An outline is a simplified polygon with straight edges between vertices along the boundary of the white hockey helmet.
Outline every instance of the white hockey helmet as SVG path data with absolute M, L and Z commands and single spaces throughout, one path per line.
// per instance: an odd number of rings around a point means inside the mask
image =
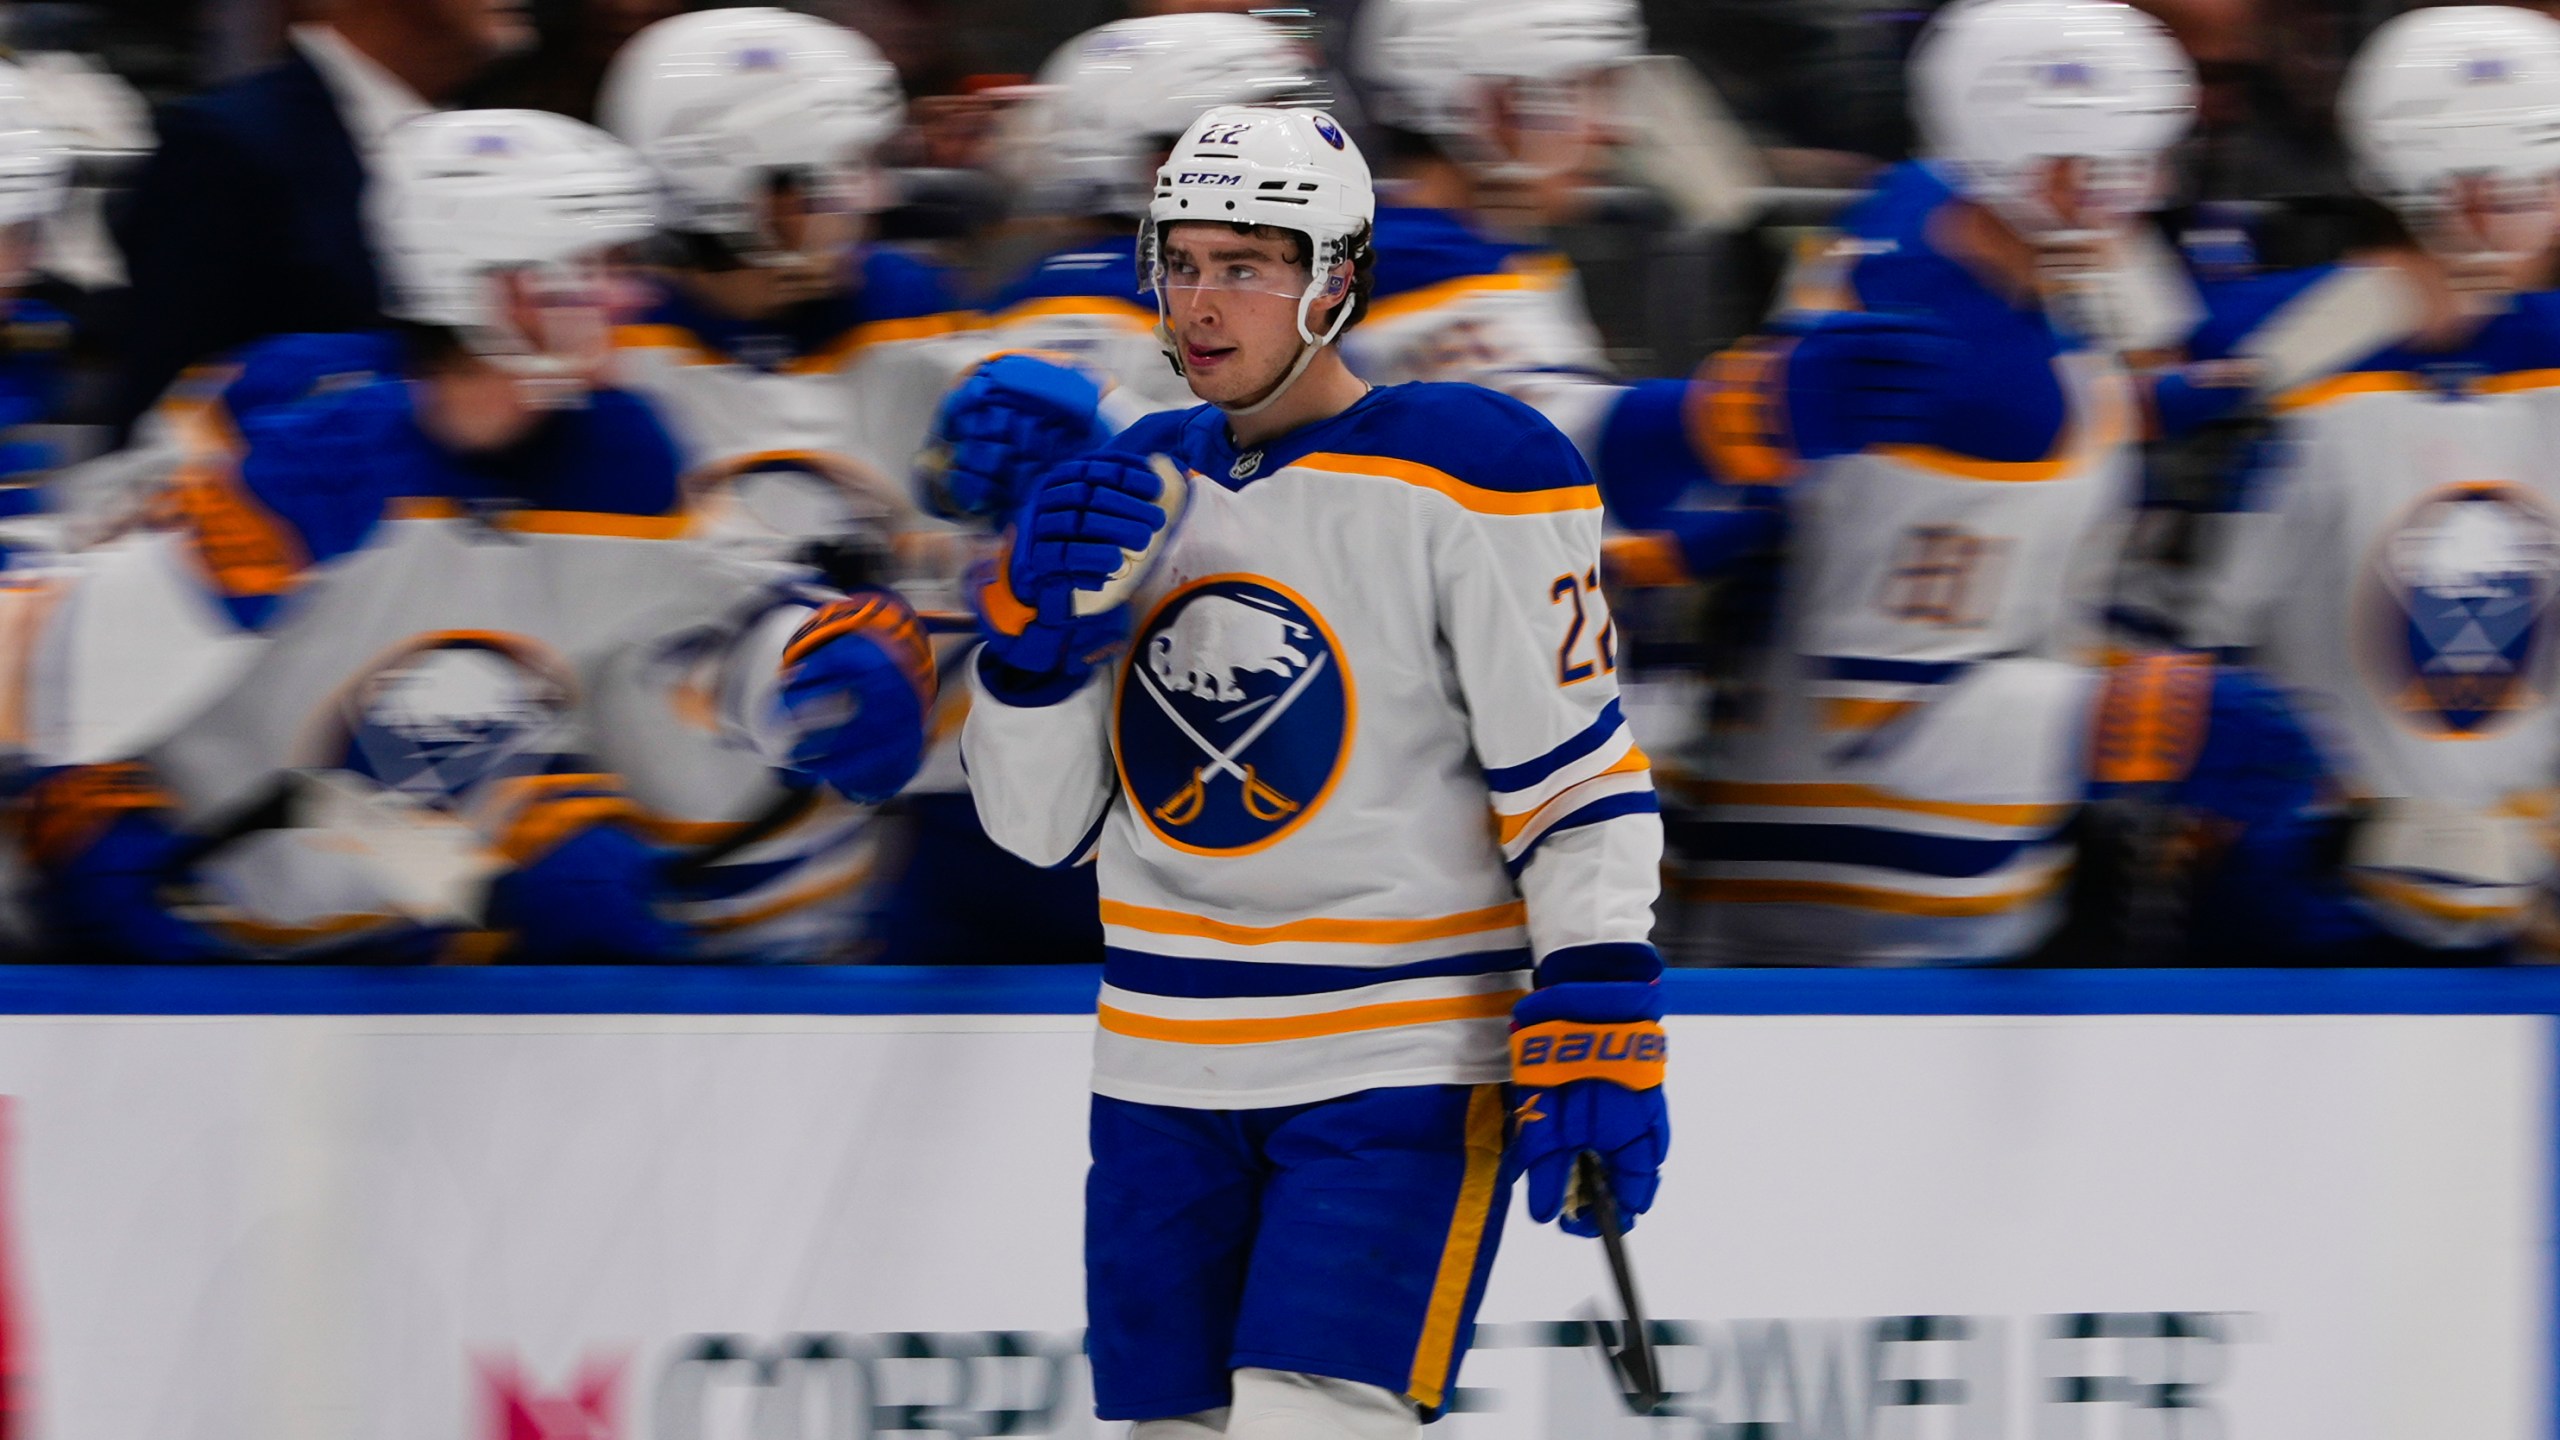
M 643 240 L 656 229 L 655 190 L 646 168 L 632 151 L 603 131 L 556 114 L 524 110 L 432 112 L 401 124 L 385 139 L 367 196 L 368 218 L 384 271 L 387 315 L 456 330 L 474 352 L 495 358 L 530 356 L 543 350 L 537 338 L 517 333 L 490 278 L 505 272 L 529 272 L 538 284 L 590 287 L 607 252 Z
M 2354 57 L 2342 89 L 2338 112 L 2364 189 L 2405 213 L 2432 211 L 2443 203 L 2454 178 L 2473 175 L 2494 182 L 2542 182 L 2560 172 L 2560 22 L 2530 9 L 2486 5 L 2433 8 L 2404 13 L 2381 26 Z
M 0 227 L 50 219 L 66 203 L 73 159 L 66 135 L 40 104 L 23 71 L 13 64 L 0 63 Z
M 1159 340 L 1178 371 L 1180 354 L 1165 325 L 1167 278 L 1161 247 L 1163 227 L 1190 220 L 1268 226 L 1298 232 L 1309 242 L 1308 278 L 1297 296 L 1296 325 L 1303 349 L 1289 372 L 1263 398 L 1229 412 L 1249 416 L 1287 392 L 1321 348 L 1339 336 L 1356 307 L 1346 299 L 1321 337 L 1309 325 L 1315 304 L 1345 291 L 1344 282 L 1332 272 L 1346 262 L 1357 264 L 1367 249 L 1376 206 L 1369 165 L 1338 123 L 1325 111 L 1274 107 L 1231 106 L 1206 111 L 1181 135 L 1158 175 L 1138 247 L 1142 276 L 1157 299 Z
M 1180 13 L 1120 20 L 1098 27 L 1070 41 L 1051 56 L 1037 77 L 1039 92 L 1027 130 L 1033 152 L 1015 167 L 1038 208 L 1071 213 L 1142 214 L 1152 189 L 1153 163 L 1206 109 L 1222 105 L 1308 105 L 1322 103 L 1324 90 L 1306 56 L 1287 32 L 1258 19 L 1230 13 Z
M 1637 0 L 1365 0 L 1353 42 L 1353 63 L 1361 79 L 1372 88 L 1375 113 L 1387 125 L 1445 139 L 1472 137 L 1483 128 L 1479 97 L 1486 84 L 1517 81 L 1557 83 L 1629 63 L 1643 54 L 1647 39 Z
M 2156 190 L 2159 157 L 2182 137 L 2194 118 L 2196 76 L 2186 53 L 2157 20 L 2117 0 L 1960 0 L 1930 21 L 1909 64 L 1913 111 L 1925 154 L 1960 192 L 1991 207 L 2034 238 L 2071 238 L 2040 192 L 2049 160 L 2078 160 L 2088 192 L 2126 214 L 2149 206 Z
M 774 8 L 748 7 L 684 13 L 647 26 L 615 55 L 600 93 L 597 113 L 603 125 L 644 157 L 664 188 L 669 229 L 718 239 L 737 253 L 753 253 L 773 243 L 762 232 L 757 203 L 777 175 L 843 190 L 903 121 L 904 101 L 895 70 L 870 41 L 847 28 L 816 18 Z

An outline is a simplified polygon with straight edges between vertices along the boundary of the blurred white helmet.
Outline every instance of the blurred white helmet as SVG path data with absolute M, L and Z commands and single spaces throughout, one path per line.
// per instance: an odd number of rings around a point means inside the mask
M 2534 11 L 2504 6 L 2458 6 L 2412 11 L 2383 24 L 2366 42 L 2350 66 L 2338 104 L 2343 128 L 2365 189 L 2403 211 L 2427 211 L 2442 204 L 2455 177 L 2474 176 L 2494 182 L 2542 182 L 2560 171 L 2560 22 Z
M 403 123 L 386 138 L 366 197 L 371 228 L 384 269 L 386 314 L 455 330 L 477 354 L 534 364 L 549 338 L 522 335 L 509 318 L 494 276 L 522 271 L 536 287 L 581 292 L 597 288 L 608 251 L 643 240 L 656 229 L 655 188 L 635 153 L 601 130 L 555 114 L 522 110 L 434 112 Z
M 1354 69 L 1373 88 L 1375 113 L 1387 125 L 1449 140 L 1462 140 L 1483 132 L 1481 97 L 1486 85 L 1507 82 L 1560 83 L 1625 64 L 1641 57 L 1647 40 L 1637 0 L 1366 0 L 1353 42 Z
M 1297 232 L 1309 241 L 1308 278 L 1297 294 L 1297 327 L 1303 350 L 1288 373 L 1263 398 L 1229 413 L 1249 416 L 1279 398 L 1302 374 L 1318 349 L 1338 337 L 1356 306 L 1342 303 L 1322 337 L 1313 332 L 1308 319 L 1317 302 L 1345 293 L 1345 281 L 1332 273 L 1341 263 L 1358 261 L 1366 251 L 1376 207 L 1371 175 L 1365 159 L 1332 116 L 1321 110 L 1241 106 L 1216 108 L 1200 116 L 1177 141 L 1158 176 L 1140 239 L 1140 262 L 1159 309 L 1158 338 L 1178 371 L 1179 353 L 1164 324 L 1168 281 L 1161 244 L 1164 227 L 1189 220 L 1276 227 Z
M 1932 19 L 1915 48 L 1909 71 L 1913 110 L 1925 154 L 1960 192 L 1993 208 L 2032 238 L 2063 240 L 2087 235 L 2054 213 L 2041 189 L 2051 160 L 2077 160 L 2089 208 L 2121 218 L 2149 207 L 2157 197 L 2159 159 L 2188 129 L 2194 114 L 2195 72 L 2184 51 L 2157 20 L 2116 0 L 1961 0 Z
M 1318 104 L 1323 90 L 1306 57 L 1287 33 L 1261 20 L 1229 13 L 1181 13 L 1120 20 L 1097 28 L 1063 45 L 1043 66 L 1027 131 L 1033 152 L 1015 167 L 1036 208 L 1065 213 L 1141 214 L 1151 193 L 1154 161 L 1207 109 L 1221 105 Z
M 41 107 L 25 74 L 16 66 L 0 62 L 0 227 L 49 219 L 61 208 L 68 192 L 72 160 L 67 138 L 49 113 Z
M 740 255 L 768 247 L 758 203 L 777 177 L 849 197 L 870 156 L 903 122 L 904 100 L 894 68 L 866 38 L 827 21 L 771 7 L 704 10 L 659 21 L 634 36 L 614 57 L 598 101 L 600 122 L 643 156 L 664 186 L 670 230 L 715 238 Z

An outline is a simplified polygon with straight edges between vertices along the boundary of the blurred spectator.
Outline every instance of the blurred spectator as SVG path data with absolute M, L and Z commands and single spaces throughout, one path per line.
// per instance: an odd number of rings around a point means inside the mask
M 472 86 L 466 103 L 476 106 L 542 109 L 592 122 L 603 76 L 614 55 L 642 28 L 689 8 L 682 0 L 561 0 L 541 13 L 542 44 L 519 64 L 507 64 Z
M 135 321 L 113 412 L 118 427 L 128 426 L 187 365 L 265 334 L 355 329 L 378 322 L 379 282 L 360 214 L 369 156 L 390 128 L 446 99 L 493 60 L 531 44 L 533 33 L 521 0 L 327 0 L 291 31 L 288 55 L 273 67 L 169 107 L 160 118 L 160 148 L 142 172 L 115 227 L 134 289 Z

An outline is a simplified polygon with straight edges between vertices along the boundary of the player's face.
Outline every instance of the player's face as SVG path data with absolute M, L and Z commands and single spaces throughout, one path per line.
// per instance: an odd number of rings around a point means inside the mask
M 1591 188 L 1607 179 L 1615 151 L 1626 138 L 1616 70 L 1600 70 L 1552 81 L 1510 83 L 1488 87 L 1482 101 L 1493 146 L 1525 180 L 1529 193 L 1520 197 L 1540 221 L 1556 224 L 1573 218 Z
M 2420 228 L 2427 249 L 2447 266 L 2458 288 L 2506 293 L 2530 287 L 2549 255 L 2560 230 L 2560 177 L 2528 181 L 2502 180 L 2485 176 L 2463 176 L 2452 183 L 2442 208 Z
M 1289 236 L 1241 234 L 1221 223 L 1192 222 L 1168 225 L 1159 243 L 1162 261 L 1160 283 L 1167 323 L 1194 394 L 1214 404 L 1242 404 L 1258 399 L 1280 381 L 1302 350 L 1296 311 L 1310 277 L 1299 243 Z M 1309 315 L 1309 327 L 1320 335 L 1331 322 L 1330 306 L 1317 306 Z
M 860 199 L 868 177 L 847 171 L 776 183 L 758 200 L 757 227 L 766 248 L 732 269 L 697 271 L 688 276 L 693 289 L 720 311 L 743 320 L 767 319 L 790 307 L 836 293 L 847 283 L 846 253 L 860 238 L 862 218 Z
M 2059 222 L 2057 233 L 2083 239 L 2119 236 L 2157 202 L 2161 171 L 2156 162 L 2147 158 L 2112 158 L 2056 157 L 2042 161 L 2032 180 L 2043 211 Z

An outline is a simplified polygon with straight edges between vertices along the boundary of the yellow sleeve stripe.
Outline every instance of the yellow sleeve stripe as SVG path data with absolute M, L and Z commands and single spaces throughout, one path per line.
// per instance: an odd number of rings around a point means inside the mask
M 2441 897 L 2416 884 L 2364 871 L 2349 871 L 2348 878 L 2355 888 L 2381 903 L 2409 910 L 2436 919 L 2454 922 L 2510 921 L 2523 913 L 2531 903 L 2532 891 L 2524 886 L 2511 893 L 2518 897 L 2484 903 L 2462 902 Z
M 1871 786 L 1833 783 L 1769 783 L 1713 782 L 1696 787 L 1697 798 L 1709 805 L 1869 809 L 1918 814 L 2004 826 L 2048 827 L 2059 823 L 2071 807 L 2065 805 L 1952 802 L 1914 798 Z
M 1650 761 L 1642 749 L 1631 744 L 1625 754 L 1608 767 L 1561 791 L 1531 811 L 1516 815 L 1496 815 L 1498 841 L 1507 849 L 1518 836 L 1543 817 L 1560 816 L 1581 805 L 1584 789 L 1610 777 L 1647 770 Z
M 2319 407 L 2342 399 L 2368 394 L 2420 392 L 2428 387 L 2420 376 L 2406 372 L 2355 372 L 2333 376 L 2298 387 L 2276 398 L 2271 407 L 2276 413 L 2287 413 Z
M 504 513 L 497 522 L 499 528 L 523 534 L 572 535 L 651 540 L 670 540 L 684 536 L 691 520 L 685 514 L 641 515 L 578 511 L 526 510 Z
M 2560 369 L 2542 368 L 2481 377 L 2472 383 L 2472 389 L 2478 393 L 2491 394 L 2514 393 L 2556 387 L 2560 387 Z
M 1103 1030 L 1130 1038 L 1180 1044 L 1217 1045 L 1266 1043 L 1316 1038 L 1433 1023 L 1507 1017 L 1526 990 L 1507 990 L 1477 995 L 1388 1002 L 1311 1015 L 1267 1018 L 1174 1019 L 1140 1014 L 1105 1004 L 1098 1006 L 1099 1023 Z
M 1358 944 L 1394 944 L 1427 941 L 1517 928 L 1526 924 L 1526 904 L 1519 901 L 1452 915 L 1414 919 L 1348 919 L 1321 917 L 1264 926 L 1242 925 L 1189 914 L 1106 899 L 1099 906 L 1103 924 L 1149 933 L 1192 937 L 1243 945 L 1294 942 Z
M 2071 873 L 2065 863 L 2030 884 L 2005 891 L 1967 895 L 1938 895 L 1835 882 L 1802 880 L 1709 878 L 1683 888 L 1694 898 L 1720 903 L 1825 905 L 1874 912 L 1938 918 L 1971 918 L 2002 914 L 2042 899 L 2058 890 Z
M 1477 486 L 1428 465 L 1382 456 L 1320 452 L 1296 459 L 1290 467 L 1349 475 L 1392 479 L 1434 490 L 1470 510 L 1485 514 L 1516 515 L 1548 514 L 1601 509 L 1602 503 L 1596 484 L 1582 484 L 1528 492 L 1509 492 Z

